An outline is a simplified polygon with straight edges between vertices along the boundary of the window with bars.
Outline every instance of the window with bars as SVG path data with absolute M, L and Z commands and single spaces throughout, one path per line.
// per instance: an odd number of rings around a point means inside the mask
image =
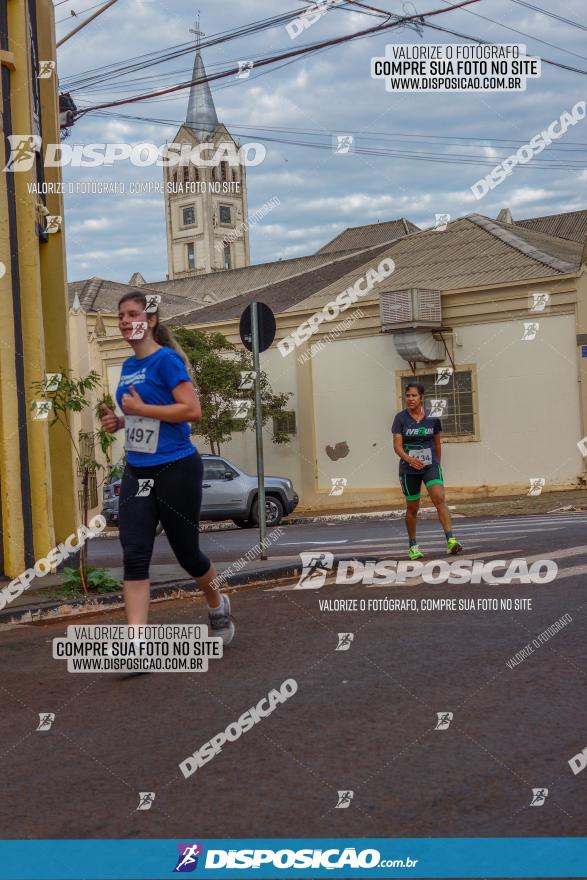
M 475 404 L 471 370 L 456 370 L 445 384 L 438 384 L 438 372 L 401 376 L 402 392 L 402 403 L 405 408 L 404 398 L 406 387 L 409 383 L 423 384 L 425 391 L 425 412 L 429 413 L 432 400 L 447 402 L 439 405 L 443 414 L 438 414 L 441 420 L 443 433 L 447 436 L 462 437 L 468 437 L 476 435 L 475 418 Z
M 297 430 L 296 425 L 296 413 L 293 411 L 287 411 L 273 417 L 273 433 L 296 434 Z

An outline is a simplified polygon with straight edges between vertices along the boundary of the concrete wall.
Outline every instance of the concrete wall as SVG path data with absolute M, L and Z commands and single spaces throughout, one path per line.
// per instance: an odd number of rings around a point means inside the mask
M 34 168 L 0 174 L 0 260 L 2 267 L 0 282 L 0 316 L 3 332 L 0 354 L 0 574 L 15 577 L 75 530 L 79 524 L 74 464 L 71 445 L 64 429 L 32 418 L 31 403 L 42 395 L 33 386 L 44 381 L 46 372 L 56 372 L 71 365 L 67 327 L 67 298 L 64 235 L 62 230 L 50 234 L 45 242 L 36 233 L 36 223 L 39 219 L 37 198 L 29 187 L 36 181 L 36 172 Z M 7 31 L 0 36 L 0 108 L 4 113 L 4 135 L 36 132 L 33 114 L 33 76 L 38 75 L 31 65 L 29 7 L 19 0 L 3 0 Z M 43 136 L 46 143 L 58 142 L 57 82 L 55 76 L 38 81 Z M 38 57 L 44 60 L 55 60 L 54 8 L 50 0 L 36 0 Z M 46 206 L 49 214 L 63 217 L 62 195 L 47 195 Z M 60 169 L 45 169 L 46 183 L 60 183 Z M 3 137 L 0 141 L 0 167 L 4 168 L 7 159 Z
M 522 342 L 523 321 L 518 321 L 459 327 L 459 345 L 455 346 L 455 365 L 472 365 L 477 387 L 474 402 L 478 423 L 478 439 L 456 439 L 444 444 L 443 462 L 448 484 L 466 488 L 528 486 L 532 477 L 544 477 L 548 484 L 564 485 L 575 483 L 583 464 L 577 445 L 581 430 L 577 391 L 577 372 L 574 351 L 575 322 L 572 316 L 542 317 L 536 340 Z M 318 475 L 317 489 L 330 488 L 332 477 L 347 476 L 348 490 L 395 487 L 398 461 L 393 452 L 390 430 L 395 411 L 404 408 L 398 394 L 396 376 L 408 366 L 397 354 L 390 335 L 360 339 L 346 339 L 331 343 L 312 360 Z M 351 452 L 336 463 L 327 455 L 326 446 L 346 441 Z

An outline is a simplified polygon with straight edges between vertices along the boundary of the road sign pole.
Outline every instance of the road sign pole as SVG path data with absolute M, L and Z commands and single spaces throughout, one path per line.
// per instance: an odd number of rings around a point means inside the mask
M 251 307 L 251 327 L 253 362 L 255 377 L 254 383 L 255 393 L 255 415 L 258 492 L 259 528 L 260 534 L 261 559 L 267 560 L 266 537 L 266 520 L 264 474 L 261 392 L 260 377 L 259 331 L 257 302 L 252 302 Z

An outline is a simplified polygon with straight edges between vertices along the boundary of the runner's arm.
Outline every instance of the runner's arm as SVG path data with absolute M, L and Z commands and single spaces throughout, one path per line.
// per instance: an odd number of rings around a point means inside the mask
M 437 460 L 440 465 L 441 461 L 441 436 L 440 432 L 436 432 L 433 436 L 435 447 L 435 451 Z
M 403 444 L 403 437 L 401 433 L 393 433 L 393 447 L 395 452 L 400 458 L 411 466 L 417 469 L 423 468 L 423 464 L 417 460 L 415 460 L 404 451 Z
M 165 405 L 157 405 L 145 404 L 135 391 L 130 402 L 128 394 L 123 396 L 123 406 L 128 414 L 151 418 L 170 423 L 197 422 L 201 420 L 202 414 L 200 402 L 196 391 L 192 383 L 188 381 L 182 381 L 171 390 L 176 403 Z M 131 392 L 135 389 L 131 387 Z

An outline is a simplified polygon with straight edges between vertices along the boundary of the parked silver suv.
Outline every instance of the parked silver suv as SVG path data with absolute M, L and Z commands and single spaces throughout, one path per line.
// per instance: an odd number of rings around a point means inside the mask
M 202 454 L 203 466 L 203 493 L 201 513 L 201 520 L 212 521 L 230 519 L 241 528 L 258 526 L 258 484 L 257 477 L 246 473 L 222 456 Z M 265 476 L 266 512 L 266 521 L 268 526 L 277 526 L 285 515 L 290 514 L 298 504 L 299 499 L 291 481 L 285 478 Z M 118 522 L 118 505 L 121 479 L 117 479 L 104 485 L 104 500 L 102 514 L 110 525 Z

